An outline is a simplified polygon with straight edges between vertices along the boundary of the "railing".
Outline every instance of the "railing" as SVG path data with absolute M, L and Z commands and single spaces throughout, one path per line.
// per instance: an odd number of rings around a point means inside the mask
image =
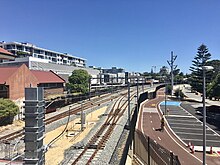
M 140 160 L 141 163 L 148 165 L 180 165 L 180 163 L 177 155 L 174 155 L 173 153 L 157 143 L 148 136 L 144 135 L 141 131 L 137 130 L 135 130 L 135 135 L 134 139 L 135 139 L 134 153 L 138 160 Z

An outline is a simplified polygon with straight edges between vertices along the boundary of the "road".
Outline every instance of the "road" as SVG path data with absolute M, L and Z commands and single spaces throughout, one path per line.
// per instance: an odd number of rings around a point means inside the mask
M 158 104 L 162 101 L 164 101 L 164 92 L 163 90 L 159 90 L 156 98 L 151 100 L 147 101 L 141 109 L 140 112 L 141 115 L 139 116 L 138 129 L 155 141 L 167 149 L 172 151 L 174 154 L 178 155 L 179 161 L 180 159 L 181 164 L 189 165 L 192 164 L 192 165 L 197 164 L 202 164 L 202 153 L 200 152 L 195 152 L 195 154 L 192 154 L 189 148 L 175 135 L 168 125 L 165 126 L 165 130 L 164 132 L 158 131 L 160 127 L 160 120 L 162 115 L 161 110 L 160 112 L 158 108 L 159 108 Z M 217 164 L 219 164 L 219 158 L 214 158 L 208 155 L 207 156 L 207 163 L 212 165 Z

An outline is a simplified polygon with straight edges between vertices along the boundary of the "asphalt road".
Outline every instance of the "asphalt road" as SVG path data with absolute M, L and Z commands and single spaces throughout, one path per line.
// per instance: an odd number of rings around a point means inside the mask
M 207 115 L 206 124 L 215 131 L 219 134 L 220 134 L 220 107 L 214 106 L 208 106 L 210 107 L 206 107 L 207 111 Z M 186 102 L 182 102 L 181 104 L 181 108 L 182 107 L 188 111 L 191 114 L 197 118 L 201 121 L 203 121 L 203 111 L 202 104 L 200 103 L 194 103 Z
M 189 142 L 195 146 L 203 146 L 203 123 L 199 120 L 203 120 L 200 118 L 202 118 L 201 113 L 196 112 L 199 111 L 192 107 L 192 105 L 188 104 L 181 104 L 181 106 L 177 104 L 173 105 L 174 102 L 167 101 L 167 113 L 166 118 L 170 127 L 181 140 L 187 144 L 189 144 Z M 206 145 L 210 147 L 220 147 L 220 136 L 216 130 L 212 129 L 213 128 L 217 129 L 216 128 L 215 126 L 206 125 Z M 161 104 L 160 106 L 161 110 L 165 113 L 165 105 Z M 213 120 L 208 118 L 207 120 L 211 121 Z M 209 117 L 211 116 L 209 113 Z

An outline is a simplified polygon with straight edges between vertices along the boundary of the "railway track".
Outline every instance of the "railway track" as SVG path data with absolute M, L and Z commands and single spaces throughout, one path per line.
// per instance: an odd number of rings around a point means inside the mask
M 71 109 L 64 112 L 62 112 L 51 117 L 47 118 L 44 120 L 45 124 L 46 125 L 50 124 L 56 121 L 66 117 L 70 114 L 71 115 L 77 114 L 79 112 L 83 109 L 83 110 L 87 109 L 91 107 L 91 105 L 94 106 L 100 105 L 104 103 L 109 101 L 118 97 L 118 95 L 111 97 L 111 98 L 109 97 L 112 94 L 101 96 L 97 98 L 91 100 L 91 102 L 85 102 L 82 107 L 80 105 L 76 107 Z M 20 129 L 20 130 L 15 131 L 6 135 L 4 135 L 0 137 L 0 141 L 8 143 L 6 142 L 8 142 L 15 139 L 15 138 L 22 137 L 20 136 L 24 135 L 24 129 Z M 128 93 L 124 92 L 123 95 L 125 95 Z
M 78 164 L 82 164 L 82 163 L 87 165 L 91 163 L 94 160 L 98 159 L 107 142 L 115 128 L 116 125 L 121 117 L 125 112 L 127 108 L 128 104 L 128 102 L 123 100 L 125 97 L 126 96 L 122 96 L 116 101 L 115 102 L 107 117 L 107 118 L 103 124 L 95 134 L 89 141 L 87 145 L 83 148 L 85 149 L 81 149 L 80 152 L 77 157 L 75 157 L 73 163 L 72 161 L 72 165 Z M 135 94 L 133 94 L 130 99 L 132 100 L 133 99 Z
M 14 139 L 20 137 L 24 134 L 24 129 L 20 129 L 22 130 L 18 130 L 9 134 L 5 135 L 1 137 L 0 136 L 0 141 L 4 142 L 5 143 L 9 142 Z

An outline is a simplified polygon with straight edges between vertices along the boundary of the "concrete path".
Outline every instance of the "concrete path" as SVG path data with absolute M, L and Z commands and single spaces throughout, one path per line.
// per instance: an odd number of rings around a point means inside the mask
M 191 91 L 191 86 L 188 84 L 184 84 L 186 85 L 176 85 L 174 88 L 174 89 L 180 87 L 180 90 L 181 88 L 183 92 L 187 97 L 189 99 L 194 100 L 202 103 L 202 94 L 198 93 L 197 94 L 192 92 Z M 220 106 L 220 101 L 215 100 L 217 101 L 206 99 L 205 100 L 205 101 L 207 105 L 208 106 L 213 105 Z

